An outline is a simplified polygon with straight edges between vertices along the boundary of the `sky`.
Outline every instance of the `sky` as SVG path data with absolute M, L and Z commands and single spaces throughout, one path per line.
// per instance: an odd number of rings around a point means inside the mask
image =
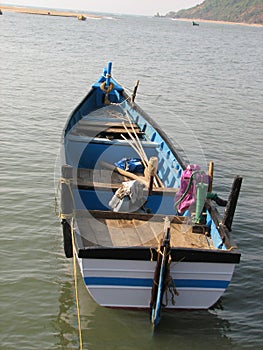
M 203 0 L 132 0 L 59 0 L 5 0 L 4 3 L 9 5 L 30 6 L 50 8 L 54 8 L 75 10 L 79 10 L 87 12 L 105 12 L 119 14 L 152 15 L 156 14 L 158 11 L 162 16 L 170 11 L 175 11 L 192 7 L 203 2 Z

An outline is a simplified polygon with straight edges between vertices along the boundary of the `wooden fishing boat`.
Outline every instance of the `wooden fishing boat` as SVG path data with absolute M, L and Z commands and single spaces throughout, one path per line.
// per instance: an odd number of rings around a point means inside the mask
M 240 254 L 231 243 L 229 236 L 242 178 L 235 177 L 228 201 L 224 201 L 212 192 L 213 164 L 210 163 L 208 174 L 197 166 L 184 163 L 171 141 L 154 120 L 141 109 L 135 102 L 137 83 L 131 97 L 111 75 L 111 62 L 82 101 L 71 114 L 67 121 L 63 132 L 61 156 L 61 202 L 60 215 L 63 231 L 65 253 L 67 257 L 76 256 L 85 285 L 91 296 L 99 305 L 118 308 L 150 308 L 153 325 L 159 324 L 161 308 L 174 309 L 207 309 L 216 303 L 229 284 L 236 264 L 240 262 Z M 221 219 L 216 208 L 217 204 L 226 206 L 224 217 Z

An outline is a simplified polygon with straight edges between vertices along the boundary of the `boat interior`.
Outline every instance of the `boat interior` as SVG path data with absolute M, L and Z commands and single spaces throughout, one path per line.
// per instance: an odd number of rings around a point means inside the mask
M 172 153 L 166 142 L 156 128 L 152 127 L 140 114 L 133 110 L 127 116 L 127 111 L 116 105 L 111 105 L 91 113 L 78 121 L 67 135 L 65 141 L 65 145 L 67 158 L 66 162 L 74 169 L 72 190 L 74 195 L 75 221 L 75 227 L 80 236 L 84 247 L 95 246 L 120 247 L 137 246 L 144 246 L 157 247 L 163 235 L 164 223 L 164 218 L 168 216 L 170 221 L 171 246 L 189 248 L 215 249 L 221 242 L 220 236 L 215 239 L 211 236 L 211 226 L 204 224 L 195 229 L 189 216 L 183 217 L 177 216 L 174 207 L 174 197 L 180 187 L 180 176 L 183 169 L 181 165 Z M 145 176 L 145 173 L 130 172 L 125 170 L 121 171 L 116 165 L 121 159 L 144 158 L 148 161 L 153 157 L 158 158 L 158 165 L 154 176 Z M 124 195 L 115 208 L 112 204 L 117 198 L 116 194 L 125 183 L 138 184 L 132 195 L 136 196 L 140 199 L 131 204 L 131 196 Z M 152 187 L 149 192 L 149 184 L 152 178 Z
M 182 168 L 175 156 L 172 153 L 166 142 L 156 129 L 139 114 L 134 109 L 130 109 L 129 113 L 119 106 L 114 105 L 110 105 L 101 109 L 95 111 L 84 117 L 76 123 L 67 136 L 65 145 L 67 157 L 66 162 L 76 168 L 84 168 L 88 169 L 101 168 L 101 161 L 107 162 L 113 164 L 124 158 L 140 158 L 145 154 L 146 158 L 158 157 L 158 165 L 157 174 L 164 186 L 170 188 L 179 187 Z

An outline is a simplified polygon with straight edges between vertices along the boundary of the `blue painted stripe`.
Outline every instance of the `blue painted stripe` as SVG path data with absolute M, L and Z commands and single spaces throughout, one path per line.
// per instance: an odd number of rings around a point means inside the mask
M 128 278 L 108 277 L 84 277 L 84 281 L 87 286 L 95 285 L 106 286 L 117 286 L 138 287 L 152 287 L 153 279 Z M 225 289 L 228 285 L 230 281 L 220 280 L 211 280 L 179 279 L 175 279 L 174 282 L 177 288 L 214 288 Z

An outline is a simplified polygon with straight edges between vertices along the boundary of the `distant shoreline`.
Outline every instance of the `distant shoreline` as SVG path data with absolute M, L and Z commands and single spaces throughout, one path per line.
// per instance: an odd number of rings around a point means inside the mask
M 20 6 L 0 5 L 0 9 L 3 11 L 17 12 L 22 13 L 40 15 L 58 16 L 63 17 L 77 17 L 81 15 L 90 18 L 102 18 L 103 16 L 96 15 L 84 12 L 78 11 L 80 12 L 61 11 L 54 9 L 49 9 L 29 7 Z M 189 18 L 178 18 L 166 17 L 178 21 L 183 21 L 205 23 L 215 23 L 222 24 L 237 25 L 257 27 L 263 27 L 263 24 L 253 24 L 241 22 L 215 21 L 217 20 L 208 20 L 196 18 L 191 19 Z M 164 18 L 167 16 L 163 16 Z
M 249 26 L 256 27 L 263 27 L 263 24 L 253 24 L 241 22 L 232 22 L 224 21 L 208 20 L 196 18 L 191 19 L 187 18 L 170 18 L 178 21 L 186 21 L 190 22 L 205 23 L 213 23 L 235 25 Z
M 91 18 L 102 18 L 102 16 L 95 15 L 83 12 L 79 12 L 61 11 L 53 9 L 45 9 L 41 8 L 25 7 L 12 6 L 4 5 L 0 5 L 0 10 L 1 8 L 2 12 L 6 11 L 22 13 L 28 14 L 43 15 L 53 16 L 66 17 L 76 17 L 76 18 L 82 15 L 83 16 Z

